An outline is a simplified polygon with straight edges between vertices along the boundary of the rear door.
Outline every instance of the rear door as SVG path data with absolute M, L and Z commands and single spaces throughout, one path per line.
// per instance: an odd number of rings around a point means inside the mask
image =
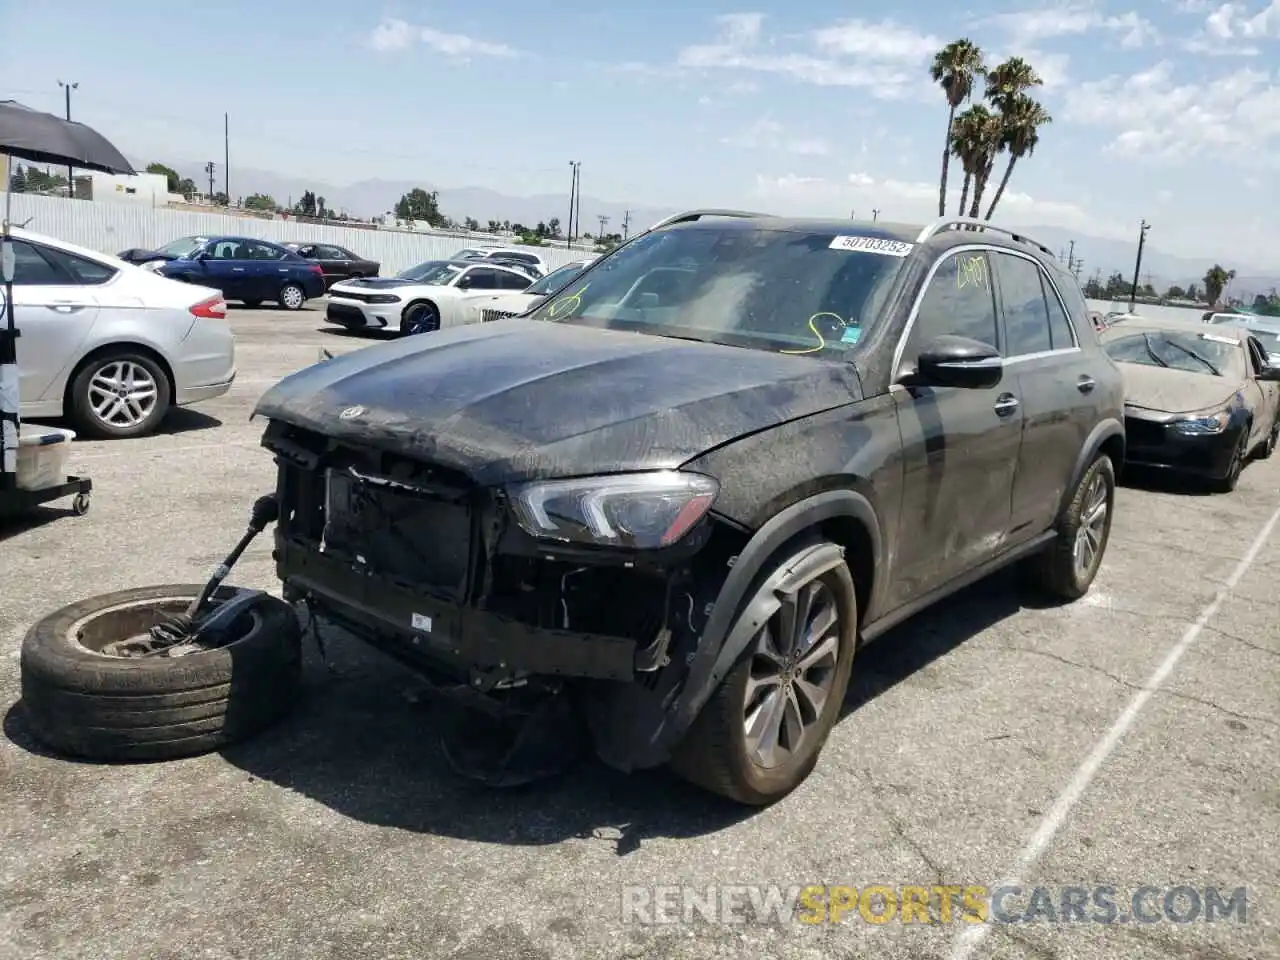
M 896 385 L 892 389 L 902 436 L 904 468 L 902 511 L 888 605 L 895 609 L 934 590 L 1001 552 L 1009 530 L 1014 472 L 1021 442 L 1023 413 L 1018 400 L 1016 378 L 1009 375 L 989 390 Z M 903 339 L 895 380 L 914 370 L 919 353 L 932 339 L 945 334 L 965 336 L 1000 348 L 1000 336 L 987 250 L 980 247 L 967 247 L 947 254 L 934 266 Z
M 17 342 L 20 406 L 48 399 L 62 371 L 80 355 L 81 346 L 88 337 L 101 309 L 95 288 L 115 275 L 113 270 L 36 243 L 11 239 L 16 257 L 13 291 L 15 325 L 20 333 Z
M 1005 356 L 1009 372 L 1015 374 L 1023 415 L 1023 434 L 1013 488 L 1010 536 L 1011 545 L 1051 529 L 1057 517 L 1061 500 L 1074 471 L 1076 458 L 1097 418 L 1093 395 L 1096 385 L 1090 373 L 1089 364 L 1061 298 L 1050 277 L 1030 255 L 1002 249 L 992 254 L 1005 337 Z
M 349 277 L 355 266 L 354 261 L 340 248 L 330 245 L 316 244 L 313 258 L 322 266 L 326 287 Z
M 290 254 L 283 248 L 256 240 L 244 240 L 240 246 L 241 261 L 236 267 L 244 266 L 245 299 L 264 300 L 273 300 L 278 297 L 282 288 L 291 275 L 286 257 Z

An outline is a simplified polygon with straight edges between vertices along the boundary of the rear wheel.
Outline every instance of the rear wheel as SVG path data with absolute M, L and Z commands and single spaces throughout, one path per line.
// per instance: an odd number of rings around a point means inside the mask
M 305 292 L 298 284 L 288 283 L 281 288 L 278 303 L 283 308 L 292 311 L 299 310 L 304 305 L 306 298 Z
M 168 377 L 156 361 L 145 355 L 124 349 L 104 353 L 88 361 L 73 379 L 70 396 L 70 417 L 79 433 L 87 438 L 110 439 L 142 436 L 153 432 L 169 411 L 171 403 L 171 387 Z
M 766 805 L 786 796 L 809 776 L 840 713 L 851 673 L 857 633 L 857 603 L 853 580 L 846 565 L 840 565 L 794 588 L 774 614 L 763 624 L 697 717 L 671 762 L 673 772 L 694 784 L 746 805 Z M 782 570 L 810 548 L 782 558 L 772 569 Z

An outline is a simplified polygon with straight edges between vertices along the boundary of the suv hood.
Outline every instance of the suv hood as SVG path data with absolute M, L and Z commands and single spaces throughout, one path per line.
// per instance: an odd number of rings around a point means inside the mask
M 340 282 L 342 287 L 359 290 L 364 289 L 389 289 L 408 286 L 423 286 L 422 282 L 399 277 L 387 277 L 383 278 L 354 278 Z
M 858 376 L 851 364 L 631 333 L 528 320 L 500 320 L 492 323 L 462 326 L 364 348 L 299 371 L 273 386 L 258 402 L 253 414 L 316 431 L 329 437 L 460 470 L 481 484 L 632 470 L 672 469 L 734 438 L 860 400 Z
M 1121 363 L 1126 389 L 1126 404 L 1149 410 L 1170 413 L 1191 413 L 1225 406 L 1233 394 L 1241 388 L 1241 383 L 1230 377 L 1221 377 L 1137 364 Z

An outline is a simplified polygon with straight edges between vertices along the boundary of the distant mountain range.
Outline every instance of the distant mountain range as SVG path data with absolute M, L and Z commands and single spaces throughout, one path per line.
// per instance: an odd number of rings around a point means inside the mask
M 369 179 L 343 186 L 302 179 L 256 169 L 232 167 L 234 193 L 239 197 L 257 193 L 269 195 L 284 206 L 310 189 L 324 199 L 328 208 L 364 218 L 389 212 L 402 195 L 416 187 L 437 191 L 440 210 L 457 221 L 469 216 L 484 224 L 491 219 L 531 225 L 558 217 L 563 229 L 568 219 L 568 193 L 518 197 L 479 187 L 440 187 L 418 181 Z M 1081 281 L 1100 271 L 1103 283 L 1113 271 L 1132 278 L 1137 242 L 1120 241 L 1077 233 L 1058 227 L 1026 226 L 1018 228 L 1060 254 L 1065 260 L 1074 240 L 1074 256 L 1082 262 Z M 1145 247 L 1140 283 L 1150 282 L 1160 293 L 1172 286 L 1203 285 L 1204 274 L 1216 262 L 1212 258 L 1183 257 L 1162 253 L 1157 246 Z M 624 218 L 630 215 L 629 233 L 633 234 L 678 211 L 674 208 L 638 207 L 589 196 L 581 197 L 580 222 L 585 231 L 594 234 L 599 229 L 598 216 L 608 216 L 607 232 L 621 232 Z M 1228 292 L 1251 301 L 1254 295 L 1280 287 L 1280 272 L 1273 266 L 1222 263 L 1238 273 Z M 179 173 L 201 183 L 203 163 L 187 162 L 173 165 Z

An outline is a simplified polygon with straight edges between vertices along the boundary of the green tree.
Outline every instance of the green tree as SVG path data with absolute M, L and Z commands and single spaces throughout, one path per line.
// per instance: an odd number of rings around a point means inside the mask
M 1181 299 L 1187 297 L 1187 291 L 1176 285 L 1171 285 L 1167 290 L 1165 294 L 1165 299 Z
M 410 220 L 425 221 L 434 227 L 443 225 L 446 219 L 441 213 L 438 206 L 438 193 L 434 191 L 429 192 L 421 188 L 414 188 L 402 196 L 394 208 L 395 215 L 402 220 Z
M 497 233 L 502 229 L 502 225 L 499 221 L 493 220 L 489 220 L 487 223 L 487 232 L 492 233 Z
M 952 155 L 953 127 L 958 107 L 971 97 L 975 82 L 985 71 L 983 54 L 980 48 L 967 38 L 961 38 L 948 44 L 935 54 L 930 70 L 931 79 L 942 87 L 948 106 L 948 116 L 941 171 L 939 202 L 939 216 L 945 215 L 949 163 Z
M 1093 276 L 1083 284 L 1083 292 L 1085 297 L 1091 299 L 1103 299 L 1105 291 L 1097 276 Z
M 167 188 L 169 193 L 181 193 L 179 186 L 182 180 L 179 174 L 172 168 L 164 164 L 157 162 L 149 164 L 144 171 L 151 174 L 156 174 L 165 176 L 167 181 Z
M 176 189 L 172 191 L 181 195 L 189 202 L 198 191 L 195 182 L 189 178 L 181 178 L 178 183 Z
M 1018 94 L 1007 103 L 1001 106 L 1001 138 L 1004 149 L 1008 152 L 1009 159 L 998 188 L 984 217 L 989 222 L 1006 189 L 1018 159 L 1031 156 L 1039 142 L 1040 128 L 1052 122 L 1052 117 L 1039 102 L 1025 94 Z
M 274 212 L 278 209 L 278 205 L 274 199 L 268 195 L 255 193 L 244 200 L 243 205 L 245 209 L 268 212 Z
M 229 206 L 229 199 L 226 193 L 220 191 L 213 194 L 213 204 L 220 206 Z
M 554 239 L 559 239 L 561 236 L 561 224 L 559 219 L 553 217 L 547 222 L 547 226 L 550 236 Z
M 966 215 L 966 207 L 971 186 L 984 168 L 989 147 L 998 135 L 1000 128 L 1000 119 L 982 104 L 975 104 L 956 117 L 952 125 L 952 154 L 961 161 L 964 177 L 958 212 L 961 216 Z
M 467 231 L 476 232 L 480 232 L 480 226 L 479 221 L 471 217 L 466 217 L 464 220 L 464 226 Z
M 1103 299 L 1119 299 L 1125 297 L 1131 292 L 1132 284 L 1118 271 L 1114 271 L 1107 280 L 1103 290 Z
M 16 193 L 21 193 L 25 191 L 27 186 L 27 178 L 24 169 L 19 165 L 15 163 L 10 173 L 9 186 L 10 191 Z
M 323 219 L 328 219 L 331 215 L 331 211 L 328 210 L 325 199 L 324 197 L 318 197 L 315 202 L 316 208 L 316 217 Z
M 999 111 L 999 128 L 993 137 L 988 138 L 987 148 L 982 170 L 974 176 L 974 192 L 969 216 L 976 218 L 979 214 L 981 201 L 988 183 L 997 155 L 1007 149 L 1009 136 L 1007 132 L 1020 102 L 1018 98 L 1034 87 L 1042 85 L 1043 81 L 1029 63 L 1019 57 L 1012 57 L 986 73 L 984 98 Z
M 1218 304 L 1226 287 L 1236 276 L 1236 270 L 1226 270 L 1219 264 L 1215 263 L 1206 273 L 1203 279 L 1205 290 L 1205 299 L 1212 305 Z

